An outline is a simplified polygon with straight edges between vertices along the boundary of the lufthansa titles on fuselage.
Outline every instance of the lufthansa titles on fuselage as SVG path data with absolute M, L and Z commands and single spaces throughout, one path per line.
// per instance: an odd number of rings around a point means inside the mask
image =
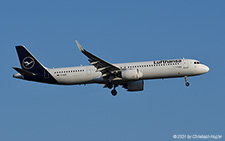
M 183 61 L 180 59 L 176 59 L 178 60 L 164 60 L 154 61 L 154 64 L 168 64 L 177 63 L 181 63 Z

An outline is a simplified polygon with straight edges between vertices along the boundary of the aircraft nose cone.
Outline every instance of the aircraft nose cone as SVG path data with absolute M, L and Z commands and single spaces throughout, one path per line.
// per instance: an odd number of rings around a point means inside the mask
M 208 72 L 210 70 L 208 66 L 204 65 L 204 73 Z

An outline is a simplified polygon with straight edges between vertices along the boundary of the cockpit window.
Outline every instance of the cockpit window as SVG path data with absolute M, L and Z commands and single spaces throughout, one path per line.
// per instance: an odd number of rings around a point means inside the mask
M 199 62 L 194 62 L 194 64 L 202 64 Z

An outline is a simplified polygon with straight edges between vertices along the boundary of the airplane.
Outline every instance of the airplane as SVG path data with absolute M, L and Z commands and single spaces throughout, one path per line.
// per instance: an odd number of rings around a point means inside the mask
M 191 59 L 178 59 L 162 60 L 139 62 L 124 63 L 116 64 L 112 64 L 94 55 L 83 48 L 76 39 L 76 43 L 80 51 L 87 57 L 90 64 L 89 66 L 66 67 L 64 68 L 48 68 L 44 66 L 27 50 L 25 46 L 21 45 L 16 47 L 17 52 L 21 66 L 23 68 L 13 67 L 18 73 L 13 75 L 14 78 L 51 84 L 66 85 L 78 85 L 95 83 L 104 85 L 104 88 L 112 89 L 110 93 L 114 96 L 118 95 L 117 94 L 116 87 L 121 86 L 129 91 L 140 91 L 144 90 L 144 80 L 153 79 L 160 79 L 169 78 L 184 77 L 186 86 L 189 86 L 188 77 L 193 76 L 200 75 L 205 73 L 209 71 L 209 67 L 201 63 L 197 60 Z

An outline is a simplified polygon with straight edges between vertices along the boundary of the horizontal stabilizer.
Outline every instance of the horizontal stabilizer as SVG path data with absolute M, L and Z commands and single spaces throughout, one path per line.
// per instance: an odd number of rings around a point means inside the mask
M 27 71 L 26 70 L 15 67 L 12 68 L 14 69 L 18 72 L 24 76 L 35 76 L 37 74 Z

